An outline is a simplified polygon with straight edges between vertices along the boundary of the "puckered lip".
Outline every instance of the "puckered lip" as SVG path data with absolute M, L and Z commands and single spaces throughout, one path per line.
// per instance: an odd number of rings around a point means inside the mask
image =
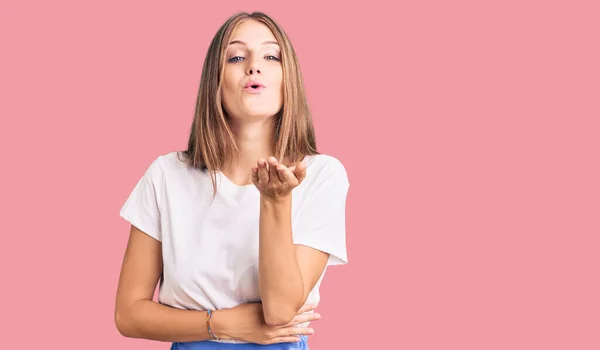
M 244 87 L 245 88 L 253 87 L 253 86 L 265 88 L 265 86 L 259 82 L 255 80 L 251 80 L 246 83 Z

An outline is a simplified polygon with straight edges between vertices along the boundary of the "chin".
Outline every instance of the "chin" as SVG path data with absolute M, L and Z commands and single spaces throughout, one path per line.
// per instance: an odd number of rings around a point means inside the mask
M 247 111 L 242 115 L 245 116 L 241 119 L 261 120 L 270 118 L 276 115 L 280 110 L 276 110 L 270 109 L 272 110 L 257 110 Z
M 268 114 L 261 113 L 257 114 L 249 114 L 242 120 L 253 121 L 262 121 L 267 120 L 273 117 L 275 115 L 273 114 Z
M 234 113 L 230 113 L 224 107 L 224 111 L 230 119 L 241 122 L 246 121 L 263 121 L 271 118 L 281 112 L 283 107 L 277 108 L 270 107 L 272 108 L 245 108 L 239 109 Z

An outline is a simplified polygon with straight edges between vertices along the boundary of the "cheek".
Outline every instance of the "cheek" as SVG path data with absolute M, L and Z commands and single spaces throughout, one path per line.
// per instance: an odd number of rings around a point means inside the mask
M 223 82 L 222 86 L 225 92 L 231 90 L 233 82 L 232 75 L 230 71 L 226 70 L 225 71 L 223 75 Z
M 227 71 L 224 74 L 223 78 L 222 91 L 222 98 L 224 103 L 226 103 L 231 100 L 231 99 L 234 95 L 235 89 L 235 83 L 230 71 L 228 75 Z
M 275 86 L 279 86 L 280 87 L 279 90 L 280 96 L 283 97 L 284 86 L 283 81 L 282 73 L 280 73 L 274 78 L 273 82 Z

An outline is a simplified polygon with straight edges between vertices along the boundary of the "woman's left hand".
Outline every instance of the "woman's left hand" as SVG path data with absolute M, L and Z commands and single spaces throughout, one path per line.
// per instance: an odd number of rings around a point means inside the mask
M 291 194 L 291 191 L 301 183 L 306 176 L 306 166 L 303 161 L 289 168 L 284 165 L 278 163 L 275 157 L 270 157 L 266 160 L 260 158 L 257 163 L 257 167 L 252 167 L 252 181 L 262 195 L 266 196 L 270 199 L 277 200 L 286 197 Z

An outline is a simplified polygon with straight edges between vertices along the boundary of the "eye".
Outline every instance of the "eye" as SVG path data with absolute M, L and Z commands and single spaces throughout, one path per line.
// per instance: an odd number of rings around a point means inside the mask
M 235 56 L 231 58 L 227 61 L 233 63 L 238 62 L 243 59 L 244 59 L 243 57 L 239 56 Z
M 269 60 L 273 60 L 278 61 L 280 60 L 277 56 L 269 55 L 264 58 L 267 58 Z

